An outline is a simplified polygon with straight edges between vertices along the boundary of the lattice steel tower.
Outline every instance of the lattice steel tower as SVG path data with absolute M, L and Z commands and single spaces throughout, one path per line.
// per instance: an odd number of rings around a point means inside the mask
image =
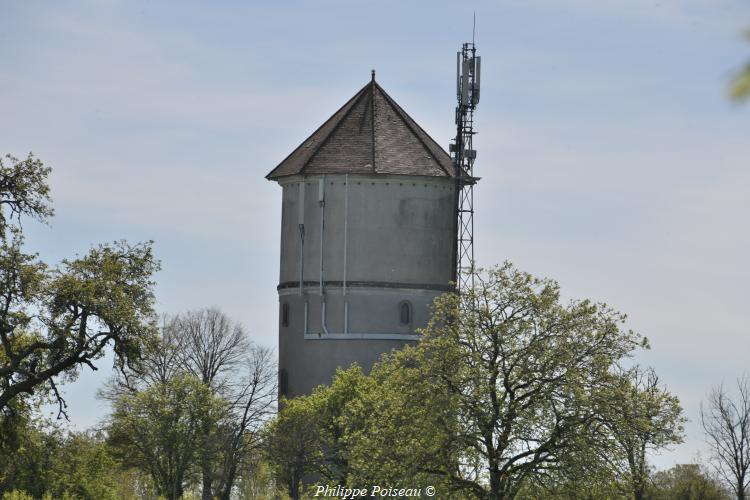
M 475 285 L 473 272 L 474 260 L 473 240 L 474 210 L 473 187 L 480 178 L 474 176 L 473 169 L 477 151 L 473 149 L 473 137 L 475 133 L 473 126 L 474 112 L 479 101 L 481 58 L 476 55 L 476 45 L 472 42 L 463 44 L 461 51 L 457 52 L 457 105 L 455 115 L 457 130 L 456 137 L 450 147 L 455 170 L 455 184 L 456 239 L 454 249 L 454 280 L 459 293 Z

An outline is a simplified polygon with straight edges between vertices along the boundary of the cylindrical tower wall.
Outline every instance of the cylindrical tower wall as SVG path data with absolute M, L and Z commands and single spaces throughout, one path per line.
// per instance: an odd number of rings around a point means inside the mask
M 450 290 L 454 229 L 454 181 L 450 178 L 394 175 L 328 175 L 290 176 L 279 180 L 283 189 L 279 301 L 279 358 L 281 394 L 290 397 L 308 393 L 317 385 L 329 382 L 337 366 L 347 366 L 356 361 L 367 370 L 382 353 L 416 340 L 415 330 L 426 325 L 434 297 Z

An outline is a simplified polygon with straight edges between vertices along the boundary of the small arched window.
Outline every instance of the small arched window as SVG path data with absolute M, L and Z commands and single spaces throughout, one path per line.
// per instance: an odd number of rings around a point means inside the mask
M 283 327 L 288 327 L 289 325 L 289 304 L 287 303 L 283 303 L 282 305 L 281 318 L 281 323 Z
M 408 301 L 400 302 L 399 308 L 400 322 L 402 325 L 406 325 L 411 324 L 412 318 L 412 314 L 411 305 Z

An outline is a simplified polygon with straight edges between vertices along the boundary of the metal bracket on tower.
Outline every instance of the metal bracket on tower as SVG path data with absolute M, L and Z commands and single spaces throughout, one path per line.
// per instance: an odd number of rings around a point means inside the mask
M 473 223 L 474 210 L 473 187 L 480 178 L 474 176 L 473 168 L 476 157 L 476 151 L 473 147 L 473 137 L 476 133 L 473 128 L 473 117 L 480 95 L 481 57 L 477 56 L 475 43 L 463 43 L 461 51 L 457 52 L 457 68 L 456 79 L 458 104 L 456 108 L 455 121 L 457 128 L 456 136 L 450 147 L 455 170 L 455 201 L 456 235 L 454 250 L 454 279 L 458 293 L 474 287 L 474 272 Z

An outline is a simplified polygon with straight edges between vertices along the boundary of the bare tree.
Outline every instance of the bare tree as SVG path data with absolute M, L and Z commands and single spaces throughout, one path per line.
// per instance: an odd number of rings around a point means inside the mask
M 202 381 L 213 393 L 226 401 L 229 409 L 225 419 L 215 428 L 207 427 L 203 429 L 204 453 L 201 459 L 202 483 L 202 497 L 206 500 L 218 497 L 228 499 L 240 466 L 250 451 L 258 447 L 258 430 L 268 414 L 272 412 L 276 393 L 276 373 L 272 353 L 269 349 L 254 346 L 248 341 L 241 325 L 233 321 L 217 308 L 206 308 L 176 316 L 166 325 L 180 354 L 182 368 Z
M 184 368 L 214 390 L 223 391 L 232 374 L 244 361 L 250 346 L 242 326 L 231 319 L 217 308 L 213 307 L 188 312 L 175 317 L 168 327 L 172 329 L 181 347 Z
M 196 464 L 200 470 L 202 499 L 229 499 L 236 481 L 250 466 L 253 452 L 260 447 L 260 430 L 266 419 L 275 410 L 276 392 L 276 370 L 273 350 L 255 345 L 249 341 L 241 325 L 216 308 L 206 308 L 163 318 L 159 339 L 145 352 L 137 366 L 118 374 L 100 393 L 100 397 L 116 402 L 124 396 L 136 394 L 156 385 L 163 385 L 175 378 L 186 375 L 199 382 L 211 395 L 222 402 L 222 415 L 216 419 L 204 419 L 195 436 L 199 442 Z
M 707 441 L 712 451 L 713 465 L 721 477 L 729 483 L 738 500 L 745 500 L 748 496 L 748 488 L 750 484 L 750 377 L 746 374 L 737 380 L 738 400 L 733 400 L 724 388 L 723 384 L 712 389 L 708 396 L 708 401 L 705 407 L 701 404 L 700 414 Z
M 275 409 L 277 386 L 276 368 L 272 349 L 254 346 L 250 350 L 246 363 L 247 369 L 230 404 L 229 417 L 224 425 L 220 427 L 223 459 L 217 485 L 214 489 L 215 495 L 222 500 L 229 500 L 233 486 L 241 469 L 246 469 L 261 447 L 261 433 L 263 425 Z

